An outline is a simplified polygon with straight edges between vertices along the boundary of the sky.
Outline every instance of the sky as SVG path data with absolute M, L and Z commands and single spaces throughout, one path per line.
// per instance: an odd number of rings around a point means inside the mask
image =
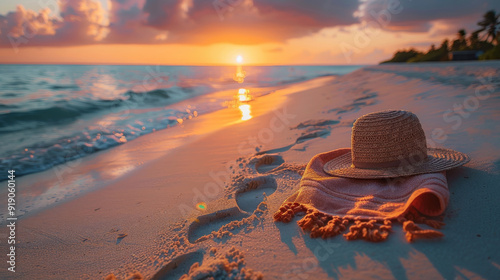
M 445 38 L 455 39 L 458 29 L 465 28 L 469 33 L 477 29 L 477 23 L 485 12 L 492 9 L 500 12 L 500 1 L 496 0 L 417 0 L 76 0 L 18 0 L 0 2 L 0 63 L 115 64 L 209 65 L 234 64 L 237 56 L 242 55 L 244 65 L 258 65 L 373 64 L 389 59 L 396 50 L 412 47 L 423 51 L 433 44 L 439 45 Z

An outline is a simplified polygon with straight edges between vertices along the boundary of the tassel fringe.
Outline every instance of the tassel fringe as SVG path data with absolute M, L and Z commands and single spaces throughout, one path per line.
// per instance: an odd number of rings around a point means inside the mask
M 274 215 L 274 220 L 286 223 L 290 222 L 296 214 L 305 212 L 307 214 L 296 223 L 305 231 L 309 231 L 311 238 L 321 237 L 324 239 L 342 234 L 349 226 L 349 232 L 342 235 L 346 240 L 356 240 L 361 239 L 373 242 L 378 242 L 385 241 L 392 230 L 392 222 L 388 219 L 382 221 L 353 219 L 343 218 L 323 213 L 313 208 L 309 208 L 299 203 L 284 203 Z M 443 222 L 424 217 L 413 206 L 405 215 L 398 218 L 397 221 L 403 224 L 403 229 L 406 233 L 406 238 L 408 242 L 412 242 L 416 239 L 425 239 L 436 238 L 444 236 L 441 232 L 434 230 L 425 230 L 419 227 L 416 223 L 425 224 L 433 228 L 438 229 L 445 225 Z

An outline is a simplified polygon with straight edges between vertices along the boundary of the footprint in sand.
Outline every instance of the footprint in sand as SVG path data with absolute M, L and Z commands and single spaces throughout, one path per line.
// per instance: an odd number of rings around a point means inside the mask
M 129 234 L 123 233 L 119 234 L 118 233 L 116 241 L 116 245 L 120 244 L 120 242 Z
M 243 229 L 249 230 L 259 223 L 260 216 L 267 211 L 267 204 L 263 203 L 267 196 L 275 192 L 277 188 L 277 184 L 275 179 L 269 175 L 252 178 L 244 178 L 242 175 L 240 180 L 233 181 L 234 187 L 233 191 L 237 207 L 233 207 L 197 217 L 189 226 L 187 234 L 188 241 L 191 243 L 198 243 L 214 237 L 220 239 L 224 238 L 238 232 Z M 255 167 L 263 172 L 266 170 L 272 170 L 281 165 L 285 161 L 279 156 L 273 155 L 262 157 L 256 160 Z
M 258 206 L 265 198 L 265 196 L 268 196 L 275 192 L 277 188 L 277 184 L 275 179 L 269 176 L 263 176 L 261 177 L 253 178 L 243 182 L 242 187 L 238 188 L 235 194 L 235 199 L 238 206 L 242 211 L 249 213 L 253 213 Z
M 301 123 L 296 126 L 290 129 L 306 129 L 296 140 L 296 144 L 298 144 L 314 138 L 325 137 L 330 135 L 331 126 L 341 123 L 337 120 L 324 120 L 321 119 L 317 120 L 309 120 Z
M 298 144 L 306 141 L 312 139 L 321 137 L 325 137 L 331 134 L 329 129 L 311 129 L 301 134 L 296 140 L 296 144 Z
M 187 234 L 188 240 L 191 243 L 197 243 L 206 240 L 209 235 L 214 231 L 220 230 L 224 226 L 232 222 L 237 220 L 241 220 L 251 215 L 241 212 L 238 207 L 233 207 L 197 217 L 195 221 L 190 224 Z
M 325 120 L 319 119 L 321 120 L 309 120 L 301 123 L 294 127 L 291 127 L 291 129 L 302 129 L 310 127 L 314 127 L 327 126 L 337 124 L 340 122 L 337 120 Z
M 229 251 L 223 252 L 217 254 L 217 250 L 214 246 L 210 250 L 210 256 L 204 259 L 200 252 L 196 252 L 181 256 L 177 258 L 157 273 L 152 279 L 211 279 L 243 279 L 254 280 L 263 279 L 263 273 L 247 267 L 244 253 L 233 246 Z
M 353 100 L 353 103 L 350 104 L 339 108 L 335 108 L 327 111 L 327 113 L 335 112 L 336 110 L 337 114 L 341 114 L 349 112 L 356 112 L 360 110 L 361 108 L 372 105 L 376 104 L 378 100 L 375 98 L 379 96 L 378 95 L 378 94 L 374 92 L 369 93 L 363 92 L 363 94 L 367 94 Z
M 268 212 L 267 205 L 267 199 L 268 195 L 272 195 L 277 189 L 277 183 L 272 174 L 261 175 L 256 177 L 249 177 L 242 174 L 233 178 L 230 190 L 233 195 L 237 206 L 227 209 L 216 211 L 209 214 L 198 216 L 189 226 L 187 230 L 187 241 L 192 244 L 199 243 L 211 239 L 217 242 L 223 242 L 233 235 L 242 231 L 249 232 L 254 229 L 261 223 L 264 216 Z M 189 274 L 193 267 L 202 267 L 205 263 L 209 266 L 209 262 L 203 261 L 207 254 L 204 249 L 185 254 L 177 257 L 161 268 L 151 279 L 157 280 L 166 279 L 178 279 L 184 275 Z M 284 166 L 284 161 L 282 157 L 272 153 L 271 155 L 257 156 L 248 161 L 248 168 L 253 169 L 252 174 L 269 173 L 274 170 L 279 170 L 281 166 Z M 251 270 L 241 270 L 241 275 L 248 275 L 252 276 Z M 210 252 L 210 256 L 214 256 L 216 250 L 213 246 Z M 249 279 L 260 279 L 261 277 L 249 277 Z M 234 254 L 230 251 L 232 258 Z M 205 266 L 202 270 L 206 270 Z
M 259 173 L 266 173 L 278 167 L 284 163 L 284 161 L 282 157 L 278 155 L 269 154 L 261 157 L 253 158 L 250 162 L 251 165 L 254 165 L 255 170 Z
M 265 154 L 274 153 L 284 152 L 289 150 L 296 145 L 312 139 L 323 137 L 324 138 L 330 135 L 331 130 L 333 125 L 337 125 L 341 122 L 337 120 L 330 120 L 321 119 L 317 120 L 310 120 L 302 122 L 295 126 L 289 128 L 292 129 L 304 130 L 301 134 L 295 141 L 295 143 L 282 147 L 268 150 L 260 152 L 255 155 L 261 155 Z M 345 125 L 344 123 L 339 125 Z
M 257 227 L 262 220 L 264 215 L 268 211 L 267 206 L 267 196 L 273 194 L 277 189 L 277 182 L 270 174 L 251 178 L 247 178 L 240 176 L 232 182 L 234 196 L 237 207 L 234 207 L 199 216 L 190 224 L 187 230 L 187 239 L 191 244 L 203 242 L 209 239 L 220 240 L 223 242 L 233 235 L 243 230 L 247 233 Z M 198 251 L 179 256 L 170 262 L 155 274 L 151 279 L 178 279 L 189 272 L 196 262 L 201 267 L 204 256 L 206 255 L 204 250 Z M 283 157 L 276 155 L 264 155 L 266 156 L 256 157 L 249 161 L 249 166 L 259 173 L 266 173 L 276 169 L 284 164 Z
M 159 270 L 151 279 L 154 280 L 162 280 L 179 279 L 183 275 L 188 273 L 192 265 L 197 262 L 197 263 L 201 264 L 204 254 L 202 251 L 197 251 L 189 253 L 180 256 L 174 259 L 166 265 Z

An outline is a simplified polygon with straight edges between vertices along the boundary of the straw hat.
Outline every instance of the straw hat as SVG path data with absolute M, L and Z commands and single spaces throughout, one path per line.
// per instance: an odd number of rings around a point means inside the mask
M 408 111 L 394 110 L 389 110 L 367 114 L 356 120 L 352 128 L 351 145 L 351 153 L 347 153 L 337 157 L 326 163 L 323 168 L 325 172 L 333 176 L 350 178 L 365 179 L 388 178 L 438 172 L 446 170 L 466 164 L 470 159 L 467 155 L 453 150 L 433 148 L 427 148 L 425 134 L 416 115 Z

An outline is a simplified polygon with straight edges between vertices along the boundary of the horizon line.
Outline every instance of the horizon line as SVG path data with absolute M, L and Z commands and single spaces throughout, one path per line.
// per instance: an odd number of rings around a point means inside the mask
M 14 63 L 4 62 L 0 62 L 0 65 L 64 65 L 87 66 L 94 66 L 98 65 L 107 66 L 149 66 L 153 65 L 166 66 L 242 66 L 240 67 L 249 66 L 359 66 L 378 65 L 376 64 L 367 63 L 365 64 L 255 64 L 251 63 L 247 64 L 208 64 L 210 63 L 204 64 L 158 64 L 136 63 L 75 63 L 67 62 L 69 63 L 41 62 L 24 62 Z

